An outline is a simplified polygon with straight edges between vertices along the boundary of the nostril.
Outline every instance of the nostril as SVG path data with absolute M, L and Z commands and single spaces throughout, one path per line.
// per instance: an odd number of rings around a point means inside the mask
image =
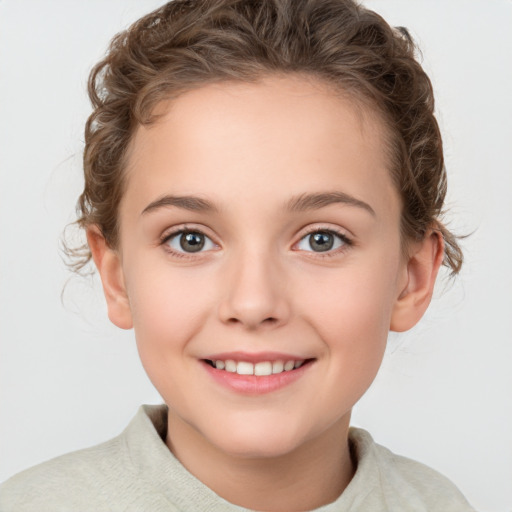
M 227 320 L 227 324 L 243 324 L 249 329 L 253 330 L 263 326 L 275 326 L 279 323 L 279 319 L 274 317 L 268 317 L 260 321 L 254 320 L 256 321 L 250 321 L 252 320 L 247 318 L 243 319 L 234 317 L 232 317 Z

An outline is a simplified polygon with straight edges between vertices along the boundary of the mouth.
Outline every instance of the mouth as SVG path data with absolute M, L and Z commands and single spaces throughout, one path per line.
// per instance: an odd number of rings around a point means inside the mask
M 260 376 L 262 377 L 280 374 L 284 372 L 290 372 L 298 369 L 313 362 L 313 358 L 308 359 L 287 359 L 270 361 L 260 361 L 255 363 L 248 361 L 229 359 L 204 359 L 203 361 L 211 367 L 222 372 L 235 373 L 239 375 L 252 376 Z
M 202 366 L 214 381 L 232 392 L 255 396 L 267 394 L 285 388 L 303 377 L 316 362 L 316 358 L 294 358 L 290 356 L 282 357 L 274 354 L 270 356 L 252 356 L 245 354 L 237 354 L 224 355 L 220 354 L 207 359 L 201 359 Z

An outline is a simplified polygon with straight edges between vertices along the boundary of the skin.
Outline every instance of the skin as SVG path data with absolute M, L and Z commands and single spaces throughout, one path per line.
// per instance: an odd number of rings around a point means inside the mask
M 228 83 L 209 85 L 183 94 L 175 101 L 159 105 L 160 121 L 148 127 L 138 127 L 128 155 L 127 187 L 120 206 L 120 247 L 110 248 L 95 225 L 88 228 L 88 240 L 103 283 L 110 318 L 119 328 L 134 328 L 141 360 L 150 378 L 170 409 L 167 445 L 188 470 L 226 500 L 256 510 L 310 510 L 337 499 L 356 471 L 349 452 L 348 431 L 351 409 L 372 382 L 381 363 L 389 330 L 403 331 L 415 325 L 428 306 L 443 253 L 442 240 L 432 231 L 423 241 L 410 246 L 407 258 L 401 252 L 400 231 L 401 202 L 392 182 L 385 155 L 383 124 L 374 114 L 355 109 L 351 102 L 311 79 L 269 76 L 254 84 Z M 200 361 L 212 354 L 235 351 L 252 353 L 277 351 L 315 360 L 297 381 L 272 393 L 249 396 L 231 391 L 213 381 Z M 343 201 L 301 211 L 289 211 L 286 204 L 297 195 L 338 191 L 370 207 Z M 202 231 L 207 237 L 203 251 L 189 254 L 180 248 L 179 237 L 161 243 L 172 230 L 183 228 Z M 156 204 L 164 195 L 195 196 L 213 203 L 216 211 L 195 211 L 177 206 Z M 313 248 L 308 231 L 335 230 L 351 242 L 332 236 L 336 247 L 326 253 Z

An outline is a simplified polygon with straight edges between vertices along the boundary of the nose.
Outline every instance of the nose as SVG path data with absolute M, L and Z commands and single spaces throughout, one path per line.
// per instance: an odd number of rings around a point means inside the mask
M 270 254 L 260 251 L 246 251 L 242 254 L 238 253 L 225 265 L 229 267 L 223 275 L 223 298 L 219 306 L 219 317 L 222 322 L 228 324 L 237 324 L 251 330 L 282 326 L 288 321 L 290 314 L 290 306 L 287 294 L 287 285 L 285 275 L 279 267 L 278 263 Z

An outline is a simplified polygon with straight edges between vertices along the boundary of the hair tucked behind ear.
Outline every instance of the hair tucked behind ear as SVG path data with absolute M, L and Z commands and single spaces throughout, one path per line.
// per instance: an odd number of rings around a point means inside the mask
M 84 172 L 86 184 L 77 204 L 78 226 L 97 225 L 110 246 L 118 245 L 118 207 L 124 191 L 127 148 L 138 125 L 151 123 L 154 107 L 162 100 L 177 97 L 180 93 L 209 83 L 229 80 L 254 81 L 268 74 L 296 73 L 316 77 L 350 96 L 357 102 L 379 112 L 389 129 L 390 170 L 403 203 L 402 232 L 404 241 L 421 239 L 431 229 L 437 229 L 445 240 L 445 264 L 454 274 L 460 270 L 463 258 L 457 239 L 441 222 L 446 191 L 446 176 L 440 132 L 434 114 L 434 100 L 431 82 L 415 58 L 415 45 L 404 28 L 393 29 L 378 15 L 349 0 L 174 0 L 142 18 L 114 38 L 104 59 L 93 68 L 89 80 L 89 94 L 93 108 L 85 129 Z M 71 265 L 76 271 L 82 269 L 91 258 L 86 245 L 74 249 L 68 248 Z

